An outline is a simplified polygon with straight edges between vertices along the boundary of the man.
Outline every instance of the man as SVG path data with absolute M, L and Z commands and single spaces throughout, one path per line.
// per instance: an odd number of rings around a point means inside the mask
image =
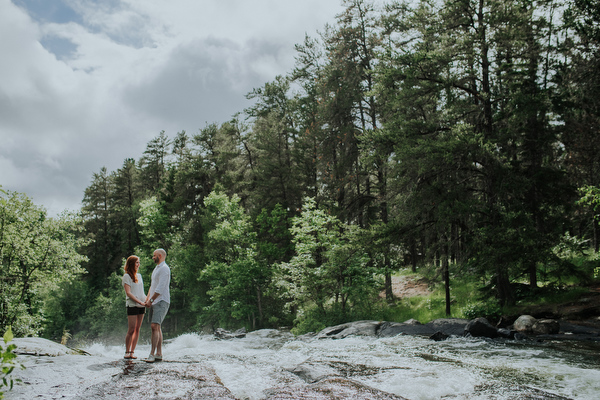
M 151 308 L 149 313 L 151 325 L 151 351 L 149 357 L 143 360 L 150 363 L 157 361 L 162 361 L 162 346 L 163 338 L 161 325 L 166 315 L 170 305 L 170 292 L 169 288 L 170 282 L 170 269 L 165 262 L 166 256 L 166 251 L 162 249 L 158 249 L 154 251 L 152 258 L 156 265 L 151 277 L 151 285 L 146 299 L 145 306 Z

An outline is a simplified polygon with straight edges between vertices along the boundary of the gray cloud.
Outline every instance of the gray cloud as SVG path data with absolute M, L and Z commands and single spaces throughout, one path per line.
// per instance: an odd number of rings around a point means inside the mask
M 104 166 L 112 172 L 121 166 L 125 157 L 140 158 L 148 142 L 162 130 L 172 137 L 181 129 L 193 133 L 207 124 L 224 122 L 251 104 L 244 96 L 254 88 L 290 71 L 294 61 L 294 44 L 301 42 L 306 34 L 314 35 L 342 9 L 338 1 L 257 0 L 252 2 L 237 0 L 182 0 L 177 2 L 61 0 L 53 5 L 35 0 L 0 0 L 0 54 L 5 62 L 0 63 L 0 183 L 5 190 L 24 192 L 54 215 L 65 209 L 78 209 L 85 189 L 92 179 L 92 174 Z

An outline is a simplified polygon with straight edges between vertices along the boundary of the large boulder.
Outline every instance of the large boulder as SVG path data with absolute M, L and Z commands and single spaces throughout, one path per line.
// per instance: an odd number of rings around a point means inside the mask
M 541 335 L 558 334 L 560 330 L 560 324 L 557 320 L 551 319 L 539 319 L 534 322 L 531 329 L 533 334 L 537 335 Z
M 533 326 L 537 319 L 530 315 L 522 315 L 514 322 L 513 326 L 513 329 L 518 332 L 523 333 L 532 333 L 533 331 Z
M 481 337 L 496 338 L 499 336 L 497 328 L 490 324 L 486 318 L 480 318 L 475 319 L 468 322 L 464 329 L 464 333 L 466 336 Z
M 392 322 L 385 322 L 381 324 L 378 334 L 379 337 L 392 337 L 401 334 L 407 335 L 424 336 L 428 337 L 436 333 L 436 330 L 430 326 L 422 324 L 416 320 L 412 319 L 402 323 Z
M 451 336 L 461 336 L 464 334 L 464 330 L 466 326 L 469 321 L 467 319 L 455 318 L 440 318 L 430 322 L 425 325 L 437 332 L 441 332 L 444 334 Z
M 319 339 L 328 338 L 341 339 L 350 336 L 376 336 L 381 325 L 381 321 L 367 320 L 357 321 L 338 325 L 326 328 L 319 332 L 316 337 Z
M 426 324 L 422 324 L 414 318 L 401 323 L 395 322 L 368 320 L 359 321 L 342 324 L 326 328 L 319 332 L 316 337 L 320 339 L 327 338 L 339 339 L 354 335 L 358 336 L 391 337 L 402 334 L 405 335 L 431 337 L 435 334 L 436 340 L 443 336 L 461 336 L 468 321 L 464 319 L 447 318 L 445 319 L 437 319 Z
M 243 328 L 239 329 L 234 332 L 231 332 L 221 328 L 217 328 L 214 333 L 214 337 L 219 340 L 226 340 L 246 337 L 247 332 L 245 328 Z

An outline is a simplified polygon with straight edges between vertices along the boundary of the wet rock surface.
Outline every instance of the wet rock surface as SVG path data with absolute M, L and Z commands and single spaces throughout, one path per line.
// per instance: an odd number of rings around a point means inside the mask
M 223 385 L 213 369 L 204 365 L 194 363 L 172 362 L 161 362 L 150 364 L 140 361 L 116 361 L 115 364 L 123 367 L 122 372 L 114 376 L 112 381 L 94 385 L 84 390 L 81 394 L 82 398 L 94 400 L 95 399 L 177 399 L 236 399 L 229 390 Z
M 247 332 L 245 328 L 242 328 L 233 332 L 221 328 L 217 328 L 214 333 L 215 338 L 219 340 L 224 340 L 237 339 L 246 337 Z
M 338 325 L 326 328 L 315 335 L 319 339 L 341 339 L 346 337 L 355 335 L 359 336 L 392 337 L 401 334 L 407 335 L 424 336 L 429 337 L 433 335 L 462 336 L 465 328 L 469 320 L 463 319 L 444 318 L 435 320 L 426 324 L 422 324 L 415 320 L 409 320 L 403 323 L 383 321 L 367 320 L 352 322 Z
M 596 341 L 600 342 L 600 328 L 591 326 L 579 325 L 564 321 L 545 319 L 540 320 L 528 315 L 521 317 L 512 325 L 507 328 L 503 328 L 493 325 L 484 318 L 477 318 L 472 320 L 447 318 L 434 320 L 426 324 L 422 324 L 415 320 L 410 320 L 403 323 L 369 320 L 352 322 L 325 328 L 314 336 L 318 339 L 341 339 L 352 336 L 391 337 L 398 335 L 409 335 L 427 337 L 433 340 L 438 341 L 453 337 L 467 336 L 493 338 L 515 339 L 519 340 L 528 338 L 540 340 Z
M 90 366 L 97 369 L 110 368 L 117 366 L 122 368 L 122 372 L 116 374 L 110 382 L 105 382 L 88 387 L 80 393 L 80 397 L 92 400 L 143 399 L 237 399 L 223 384 L 214 370 L 208 366 L 192 362 L 166 361 L 150 364 L 140 361 L 123 361 Z M 351 379 L 352 376 L 370 375 L 380 371 L 370 371 L 369 367 L 338 363 L 305 362 L 288 371 L 304 380 L 305 384 L 296 382 L 282 387 L 275 387 L 265 390 L 261 398 L 266 400 L 291 399 L 344 399 L 405 400 L 405 398 L 373 388 Z
M 351 380 L 339 377 L 332 377 L 321 380 L 316 383 L 306 386 L 293 385 L 293 386 L 268 390 L 265 394 L 265 399 L 273 400 L 296 399 L 312 399 L 316 400 L 341 399 L 388 400 L 406 400 L 405 398 L 371 388 Z
M 438 354 L 436 345 L 427 345 L 403 355 L 394 352 L 381 351 L 389 346 L 401 345 L 404 340 L 388 339 L 381 341 L 348 339 L 344 341 L 311 338 L 300 342 L 288 332 L 265 330 L 249 333 L 247 338 L 224 341 L 206 336 L 203 341 L 190 343 L 188 338 L 175 345 L 186 352 L 170 352 L 170 358 L 151 364 L 138 360 L 126 360 L 95 354 L 91 356 L 68 354 L 66 347 L 43 339 L 37 339 L 28 348 L 37 348 L 47 355 L 23 355 L 28 362 L 27 373 L 40 367 L 44 372 L 40 374 L 29 374 L 16 391 L 7 395 L 6 399 L 56 399 L 69 398 L 98 400 L 103 399 L 251 399 L 410 399 L 423 398 L 423 385 L 419 385 L 419 395 L 410 396 L 399 390 L 403 385 L 414 385 L 413 380 L 422 380 L 443 395 L 424 398 L 437 399 L 568 399 L 540 389 L 540 380 L 506 378 L 506 366 L 500 366 L 498 371 L 483 369 L 490 373 L 487 381 L 466 389 L 453 386 L 441 372 L 446 368 L 456 366 L 458 374 L 477 365 L 472 361 L 468 362 L 453 351 Z M 284 352 L 309 350 L 294 363 L 274 365 Z M 384 324 L 377 321 L 360 321 L 352 331 L 372 332 L 375 327 Z M 232 349 L 246 348 L 247 357 L 237 352 L 228 355 L 222 351 L 228 342 Z M 256 362 L 262 352 L 267 352 L 276 348 L 277 357 Z M 364 358 L 347 357 L 346 352 L 352 352 L 357 344 L 365 354 Z M 435 329 L 446 326 L 455 327 L 456 320 L 446 320 L 428 328 Z M 395 386 L 387 390 L 377 385 L 383 380 L 396 381 Z M 248 376 L 265 384 L 257 385 L 255 390 L 248 390 L 248 385 L 253 385 Z M 373 355 L 395 361 L 389 363 L 373 362 Z M 408 350 L 418 343 L 421 347 L 425 341 L 409 339 Z M 336 352 L 313 351 L 319 346 L 327 348 L 337 348 Z M 336 336 L 348 327 L 327 330 Z M 269 346 L 259 345 L 257 339 L 268 340 Z M 421 326 L 415 320 L 406 322 L 408 326 Z M 219 345 L 219 350 L 210 353 L 207 348 Z M 202 351 L 194 353 L 193 349 L 199 345 Z M 370 347 L 375 353 L 367 356 Z M 483 349 L 487 342 L 479 342 Z M 590 365 L 598 365 L 593 359 Z M 522 385 L 525 381 L 532 386 Z
M 23 355 L 46 356 L 52 356 L 50 357 L 72 354 L 86 354 L 82 350 L 72 349 L 64 345 L 40 338 L 30 337 L 25 338 L 16 338 L 10 343 L 16 345 L 15 353 Z

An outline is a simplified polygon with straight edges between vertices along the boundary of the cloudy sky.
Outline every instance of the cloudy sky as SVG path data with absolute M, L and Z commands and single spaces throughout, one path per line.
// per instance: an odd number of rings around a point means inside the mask
M 194 134 L 208 123 L 222 123 L 251 104 L 243 97 L 251 90 L 273 80 L 276 75 L 290 72 L 294 64 L 294 45 L 303 42 L 305 34 L 315 36 L 342 11 L 341 0 L 0 0 L 0 184 L 3 189 L 25 193 L 54 216 L 63 210 L 80 209 L 84 189 L 91 183 L 92 175 L 104 166 L 110 171 L 118 169 L 127 157 L 139 159 L 149 141 L 163 130 L 172 138 L 181 130 Z

